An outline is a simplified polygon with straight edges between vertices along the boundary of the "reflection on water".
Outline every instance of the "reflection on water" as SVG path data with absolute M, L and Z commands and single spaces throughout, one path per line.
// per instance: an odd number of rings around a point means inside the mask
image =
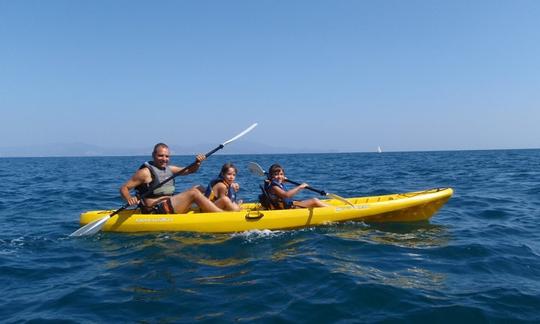
M 308 251 L 301 249 L 303 243 L 308 244 L 306 237 L 300 238 L 294 238 L 287 241 L 278 249 L 275 250 L 270 257 L 272 261 L 277 262 L 286 260 L 286 259 L 295 257 L 300 254 L 304 255 L 308 255 L 312 253 Z
M 238 279 L 245 276 L 250 272 L 246 271 L 239 271 L 237 272 L 229 273 L 221 275 L 212 275 L 200 277 L 194 279 L 197 283 L 204 284 L 212 285 L 221 284 L 226 284 L 234 286 L 247 285 L 252 285 L 256 283 L 256 280 L 240 281 L 234 281 L 234 279 Z
M 445 227 L 441 225 L 437 225 L 422 222 L 410 224 L 373 224 L 367 225 L 359 222 L 357 227 L 350 223 L 340 226 L 332 233 L 328 234 L 338 238 L 355 241 L 373 243 L 393 245 L 395 246 L 413 248 L 422 248 L 439 247 L 447 245 L 450 238 Z
M 411 288 L 431 290 L 439 290 L 443 286 L 446 279 L 446 275 L 442 273 L 438 273 L 417 267 L 412 267 L 396 271 L 387 271 L 374 267 L 362 265 L 356 262 L 337 260 L 328 265 L 334 273 L 340 273 L 355 278 L 360 282 L 371 282 L 375 284 L 383 284 L 393 286 L 400 288 Z
M 427 223 L 397 224 L 367 224 L 350 222 L 350 223 L 336 225 L 328 229 L 325 235 L 352 243 L 350 250 L 344 249 L 336 251 L 329 255 L 321 255 L 314 260 L 333 272 L 345 274 L 362 282 L 368 281 L 377 284 L 384 284 L 401 288 L 411 288 L 431 290 L 441 289 L 446 279 L 446 275 L 429 270 L 427 266 L 411 266 L 411 261 L 420 265 L 426 263 L 425 256 L 420 250 L 445 246 L 450 242 L 446 227 Z M 403 264 L 388 261 L 384 255 L 377 259 L 378 251 L 384 244 L 407 249 L 401 253 Z M 420 249 L 417 254 L 409 249 Z M 373 251 L 373 247 L 377 250 Z
M 206 245 L 221 244 L 225 243 L 231 239 L 231 235 L 221 234 L 215 234 L 193 233 L 171 233 L 165 237 L 165 240 L 169 238 L 183 245 L 187 246 Z
M 368 283 L 381 284 L 406 289 L 422 289 L 426 291 L 438 291 L 443 288 L 447 275 L 435 272 L 426 265 L 427 259 L 422 250 L 448 245 L 449 236 L 444 226 L 427 223 L 401 224 L 365 224 L 358 221 L 290 231 L 254 231 L 232 234 L 175 233 L 102 235 L 98 240 L 102 247 L 100 252 L 108 255 L 104 270 L 108 272 L 121 270 L 125 273 L 130 273 L 130 279 L 122 289 L 132 294 L 135 300 L 148 301 L 163 301 L 179 295 L 199 295 L 201 287 L 254 287 L 265 281 L 268 274 L 256 267 L 261 262 L 268 262 L 269 270 L 279 273 L 284 269 L 301 272 L 314 269 L 321 274 L 342 274 L 358 283 Z M 407 250 L 393 250 L 401 255 L 401 262 L 390 262 L 387 255 L 378 255 L 384 245 Z

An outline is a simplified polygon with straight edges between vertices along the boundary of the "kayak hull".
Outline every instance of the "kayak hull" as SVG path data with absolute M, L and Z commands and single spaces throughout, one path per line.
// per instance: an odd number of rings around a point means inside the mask
M 186 214 L 140 214 L 139 210 L 125 210 L 110 218 L 103 227 L 102 231 L 121 232 L 193 232 L 222 233 L 239 232 L 253 230 L 281 230 L 323 225 L 333 223 L 349 221 L 378 222 L 405 222 L 424 221 L 429 219 L 446 203 L 453 193 L 452 188 L 439 188 L 422 191 L 379 196 L 346 198 L 354 207 L 336 199 L 323 200 L 331 207 L 303 209 L 273 210 L 265 210 L 257 203 L 242 204 L 243 211 L 235 212 L 201 213 L 193 209 Z M 84 225 L 109 215 L 114 210 L 103 210 L 101 211 L 89 211 L 81 214 L 80 224 Z

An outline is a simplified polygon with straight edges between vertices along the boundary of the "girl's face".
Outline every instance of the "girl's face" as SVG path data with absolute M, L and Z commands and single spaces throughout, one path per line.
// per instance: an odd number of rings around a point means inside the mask
M 236 176 L 236 172 L 234 168 L 229 168 L 225 174 L 223 176 L 224 179 L 227 183 L 232 184 L 234 181 Z
M 285 178 L 285 175 L 283 169 L 278 169 L 272 174 L 272 178 L 278 181 L 279 182 L 283 182 Z

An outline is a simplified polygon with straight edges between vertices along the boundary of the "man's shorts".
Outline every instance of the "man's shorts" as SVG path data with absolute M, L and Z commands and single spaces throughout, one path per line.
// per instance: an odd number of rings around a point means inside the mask
M 168 198 L 161 201 L 161 202 L 154 206 L 155 212 L 157 214 L 174 214 L 175 212 L 170 198 Z
M 175 212 L 170 198 L 166 198 L 151 208 L 146 207 L 142 207 L 141 210 L 143 214 L 174 214 Z

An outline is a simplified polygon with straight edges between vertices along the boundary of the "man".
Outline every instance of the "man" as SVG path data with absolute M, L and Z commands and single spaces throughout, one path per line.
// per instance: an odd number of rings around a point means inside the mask
M 150 188 L 175 174 L 183 171 L 183 176 L 198 171 L 202 161 L 206 159 L 205 155 L 199 154 L 196 158 L 196 162 L 194 166 L 188 169 L 176 166 L 169 165 L 169 149 L 167 145 L 163 143 L 159 143 L 155 145 L 152 155 L 153 160 L 143 164 L 127 182 L 120 187 L 120 193 L 130 206 L 137 205 L 140 201 L 138 197 L 131 195 L 130 191 L 135 188 L 139 197 L 146 193 Z M 184 213 L 188 211 L 193 203 L 197 204 L 203 212 L 218 212 L 223 211 L 212 202 L 198 189 L 194 187 L 178 194 L 174 195 L 175 188 L 173 179 L 145 196 L 141 204 L 143 213 L 157 213 L 161 214 Z

